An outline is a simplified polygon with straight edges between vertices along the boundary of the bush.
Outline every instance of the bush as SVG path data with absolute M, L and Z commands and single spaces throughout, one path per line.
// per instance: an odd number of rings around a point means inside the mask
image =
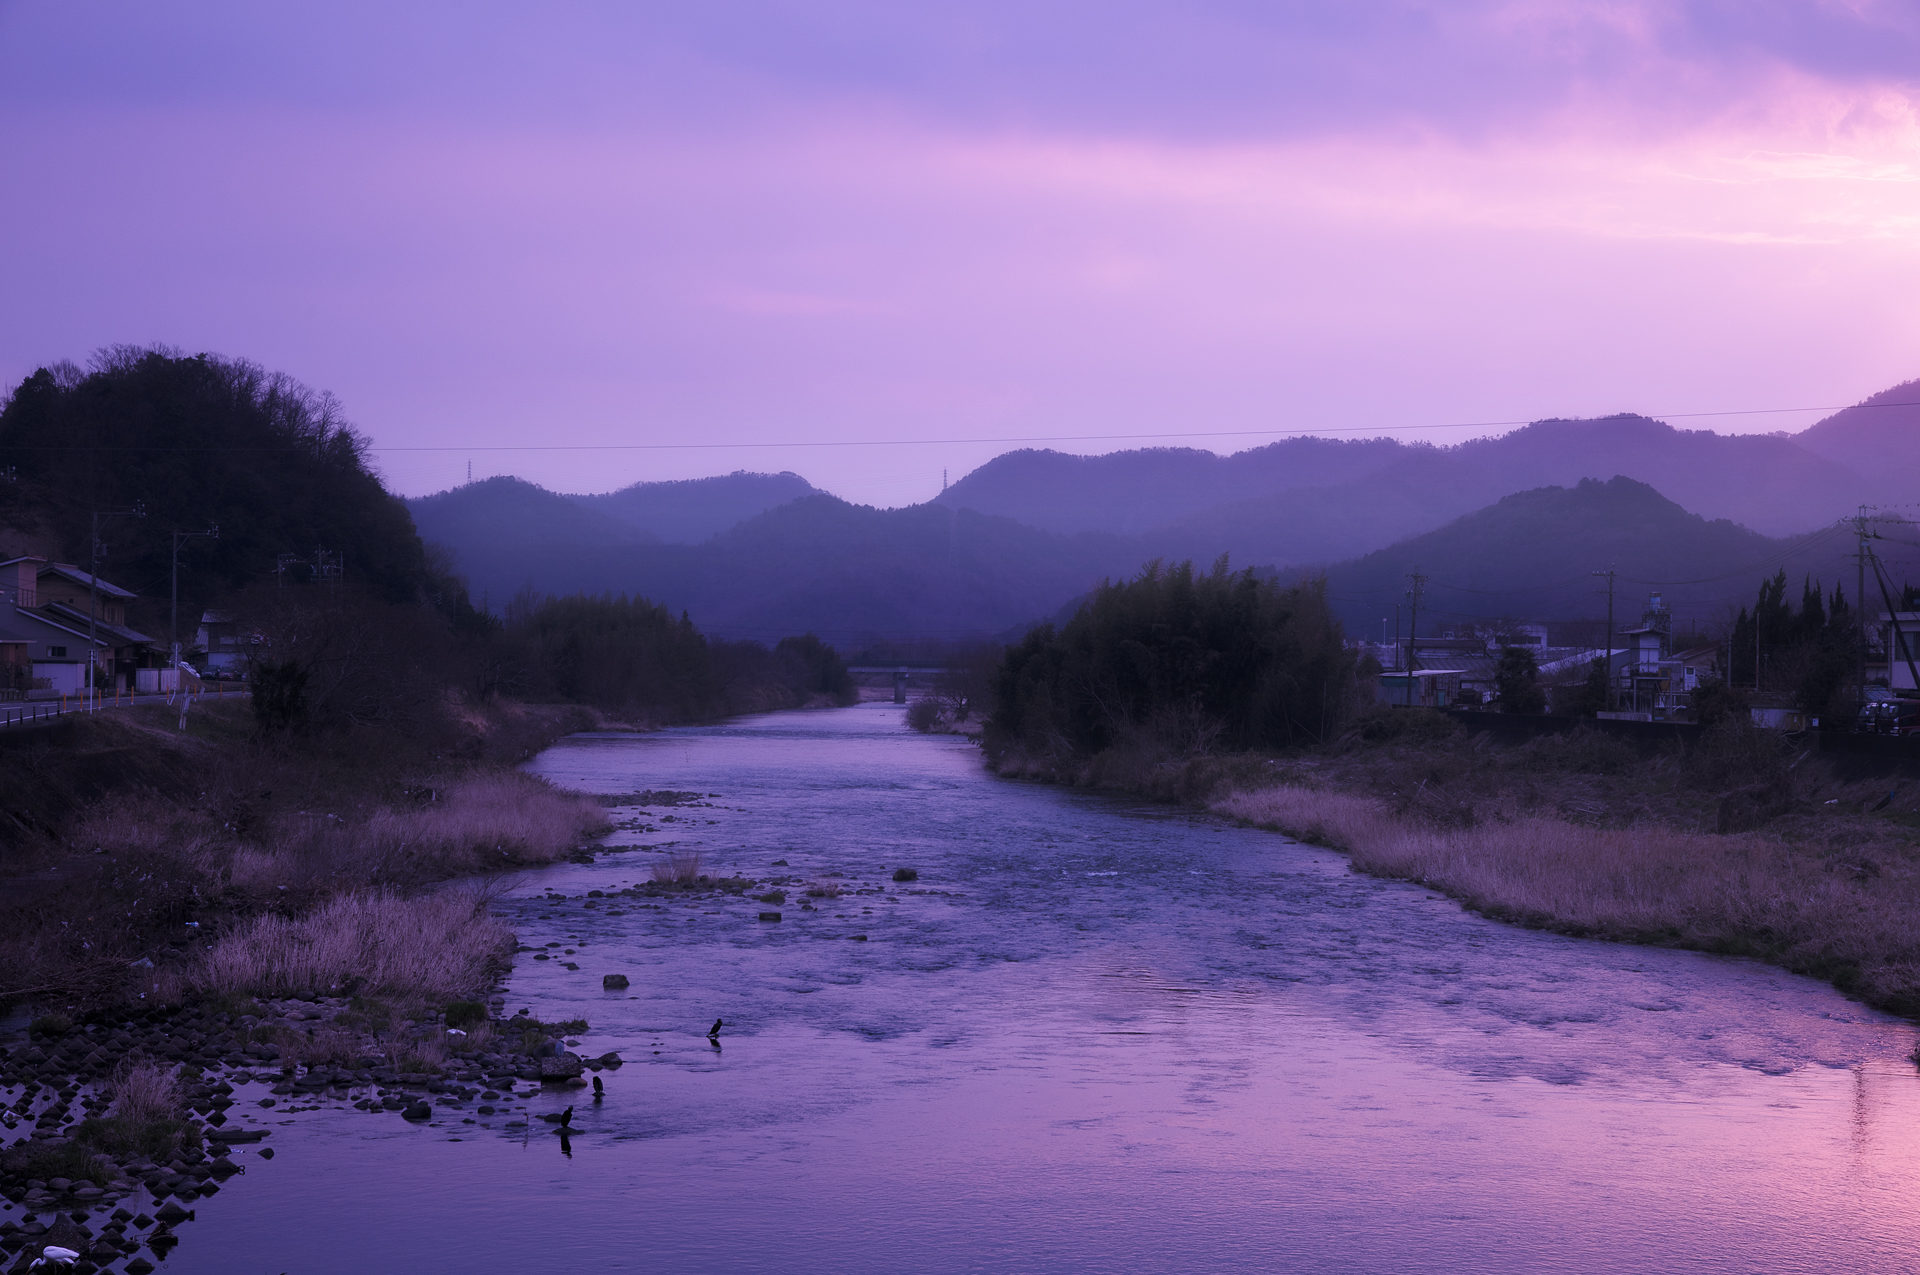
M 933 732 L 939 725 L 942 717 L 941 705 L 935 699 L 925 698 L 914 701 L 909 707 L 905 716 L 906 723 L 911 729 L 923 733 Z
M 488 1014 L 487 1007 L 482 1002 L 474 1000 L 457 1000 L 448 1004 L 443 1015 L 445 1025 L 450 1028 L 464 1028 L 486 1021 Z

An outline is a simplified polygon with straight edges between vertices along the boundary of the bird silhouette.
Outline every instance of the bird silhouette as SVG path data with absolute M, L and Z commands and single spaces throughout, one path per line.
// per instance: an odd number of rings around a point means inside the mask
M 707 1033 L 710 1039 L 718 1036 L 724 1023 L 724 1019 L 716 1018 L 712 1026 Z
M 600 1102 L 604 1096 L 604 1085 L 602 1079 L 598 1076 L 594 1076 L 592 1083 L 594 1102 Z

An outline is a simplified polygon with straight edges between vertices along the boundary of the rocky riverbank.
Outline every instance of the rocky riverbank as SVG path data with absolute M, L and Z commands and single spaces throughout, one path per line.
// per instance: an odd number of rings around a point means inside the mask
M 50 1244 L 79 1252 L 74 1272 L 115 1271 L 144 1275 L 180 1241 L 176 1230 L 194 1217 L 193 1202 L 218 1192 L 228 1180 L 273 1158 L 272 1136 L 295 1114 L 326 1104 L 423 1124 L 452 1122 L 512 1133 L 529 1125 L 526 1100 L 546 1087 L 585 1088 L 588 1074 L 622 1065 L 616 1053 L 585 1057 L 575 1051 L 586 1022 L 546 1023 L 469 1001 L 410 1013 L 357 997 L 237 998 L 166 1009 L 96 1013 L 81 1021 L 49 1014 L 34 1021 L 25 1037 L 0 1049 L 0 1197 L 0 1246 L 12 1270 L 23 1269 Z M 176 1092 L 171 1110 L 127 1115 L 124 1091 L 131 1063 L 166 1076 Z

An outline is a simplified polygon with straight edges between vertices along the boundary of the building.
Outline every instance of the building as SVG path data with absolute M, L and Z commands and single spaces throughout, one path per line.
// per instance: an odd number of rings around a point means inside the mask
M 1920 690 L 1920 682 L 1916 678 L 1916 668 L 1920 668 L 1920 612 L 1910 611 L 1889 612 L 1881 610 L 1876 617 L 1874 638 L 1883 659 L 1886 685 L 1895 692 L 1912 694 Z M 1869 674 L 1880 673 L 1883 667 L 1876 662 Z
M 25 555 L 0 563 L 0 606 L 4 606 L 7 631 L 26 643 L 31 681 L 62 694 L 78 694 L 86 684 L 86 651 L 92 646 L 101 691 L 133 691 L 139 670 L 154 665 L 159 657 L 152 638 L 126 625 L 126 606 L 136 595 L 73 566 Z

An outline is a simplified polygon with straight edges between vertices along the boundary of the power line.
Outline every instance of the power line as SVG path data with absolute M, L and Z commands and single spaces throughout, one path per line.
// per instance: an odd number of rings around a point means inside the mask
M 1656 413 L 1619 413 L 1600 417 L 1522 419 L 1301 429 L 1296 427 L 1247 430 L 1207 430 L 968 437 L 856 439 L 812 439 L 761 441 L 696 441 L 550 444 L 456 444 L 366 446 L 363 451 L 385 454 L 469 452 L 508 453 L 703 450 L 763 450 L 787 448 L 812 449 L 1038 443 L 1141 441 L 1173 439 L 1318 437 L 1329 435 L 1387 435 L 1410 431 L 1512 428 L 1563 420 L 1600 421 L 1633 414 L 1657 421 L 1894 408 L 1920 407 L 1920 400 L 1885 403 Z M 267 447 L 212 446 L 186 447 L 160 445 L 99 447 L 80 444 L 11 444 L 11 450 L 48 452 L 87 451 L 110 453 L 246 453 L 312 449 L 303 446 Z

